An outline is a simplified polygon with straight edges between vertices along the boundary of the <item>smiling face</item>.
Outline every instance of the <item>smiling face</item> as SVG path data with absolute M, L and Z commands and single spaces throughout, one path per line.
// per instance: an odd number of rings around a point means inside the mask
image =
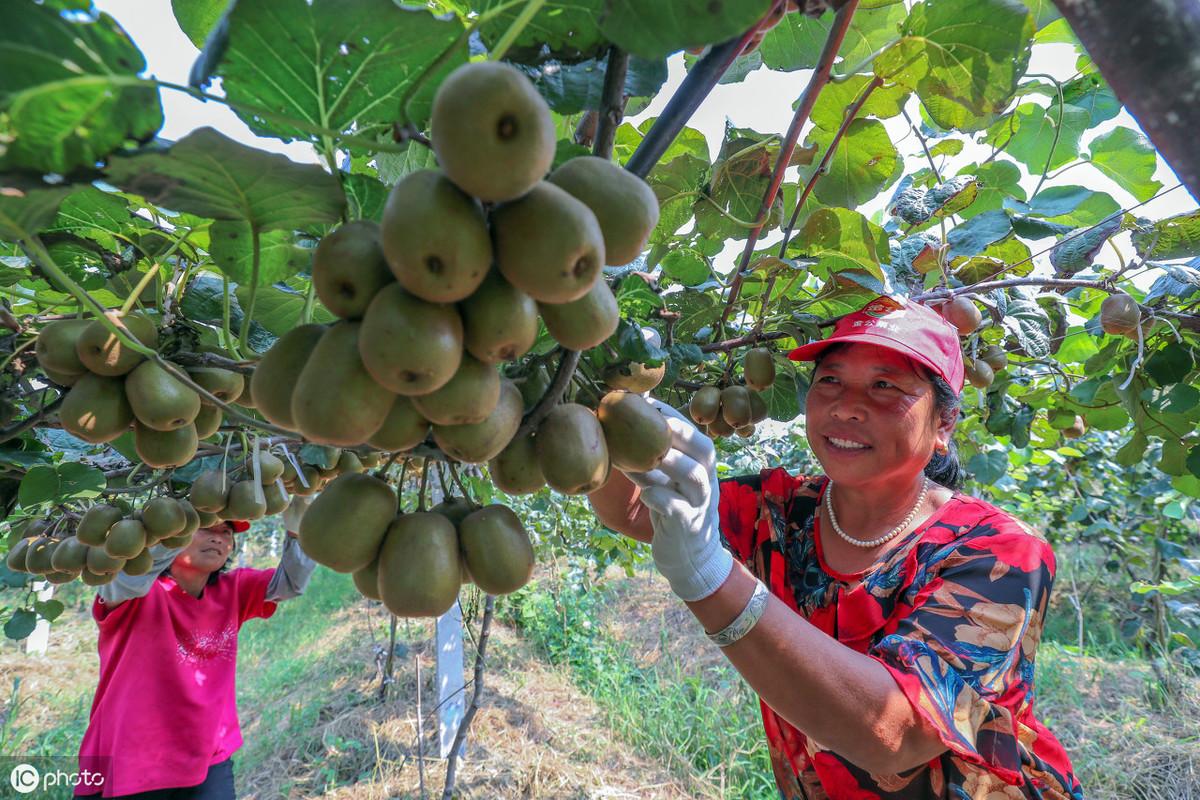
M 843 486 L 883 486 L 909 483 L 921 473 L 936 448 L 948 445 L 954 424 L 943 422 L 936 407 L 934 386 L 924 369 L 896 351 L 869 344 L 854 343 L 832 348 L 816 365 L 806 405 L 807 438 L 813 451 L 831 480 Z
M 196 531 L 190 544 L 176 557 L 176 561 L 198 571 L 211 573 L 220 569 L 232 553 L 234 545 L 234 534 L 229 524 L 221 522 L 210 528 L 201 528 Z

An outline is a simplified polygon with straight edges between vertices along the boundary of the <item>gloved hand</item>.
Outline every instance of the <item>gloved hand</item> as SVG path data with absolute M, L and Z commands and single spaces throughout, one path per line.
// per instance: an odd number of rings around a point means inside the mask
M 288 506 L 282 513 L 282 518 L 286 532 L 298 533 L 301 521 L 312 500 L 311 496 L 294 495 Z
M 648 401 L 664 414 L 672 433 L 672 448 L 658 468 L 645 473 L 627 473 L 629 478 L 642 488 L 641 501 L 649 510 L 653 528 L 652 555 L 656 567 L 668 580 L 673 591 L 684 601 L 691 602 L 709 596 L 720 588 L 734 566 L 732 556 L 721 544 L 719 529 L 719 488 L 715 465 L 715 450 L 713 442 L 673 407 L 649 397 Z

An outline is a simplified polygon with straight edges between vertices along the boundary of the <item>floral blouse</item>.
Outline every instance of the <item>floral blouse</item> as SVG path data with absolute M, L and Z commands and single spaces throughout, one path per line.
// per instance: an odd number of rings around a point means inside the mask
M 1062 745 L 1034 715 L 1034 659 L 1053 582 L 1056 560 L 1042 535 L 987 502 L 958 493 L 865 572 L 848 576 L 826 567 L 815 526 L 826 478 L 793 477 L 780 467 L 721 482 L 720 523 L 725 546 L 793 610 L 838 641 L 881 662 L 917 712 L 935 728 L 948 749 L 932 762 L 899 774 L 873 775 L 807 738 L 764 703 L 761 708 L 776 780 L 783 800 L 926 800 L 933 797 L 954 800 L 1080 800 L 1084 796 Z

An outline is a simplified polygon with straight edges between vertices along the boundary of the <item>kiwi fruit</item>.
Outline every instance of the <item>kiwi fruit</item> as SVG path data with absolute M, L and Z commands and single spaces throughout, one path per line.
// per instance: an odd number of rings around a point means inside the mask
M 78 575 L 86 565 L 88 546 L 80 541 L 74 536 L 70 536 L 61 540 L 54 550 L 51 556 L 51 566 L 54 571 Z
M 519 389 L 510 380 L 504 379 L 500 381 L 497 403 L 490 415 L 476 424 L 434 425 L 432 430 L 435 443 L 449 456 L 465 463 L 482 463 L 497 456 L 510 441 L 519 429 L 523 414 L 523 404 Z
M 1079 438 L 1085 434 L 1087 430 L 1086 422 L 1081 416 L 1076 415 L 1072 424 L 1061 431 L 1063 437 L 1067 439 L 1075 439 Z
M 218 513 L 198 510 L 197 514 L 199 521 L 198 529 L 208 529 L 221 522 L 221 518 Z
M 461 303 L 464 332 L 464 346 L 468 353 L 484 363 L 511 361 L 527 353 L 536 340 L 538 332 L 538 304 L 528 295 L 510 284 L 498 272 L 492 271 L 472 295 Z
M 95 375 L 111 377 L 124 375 L 144 360 L 145 356 L 127 347 L 98 320 L 92 320 L 87 327 L 80 332 L 76 344 L 77 357 Z M 147 347 L 156 348 L 158 343 L 158 332 L 153 322 L 146 317 L 136 314 L 121 316 L 119 312 L 108 311 L 106 317 L 131 337 Z
M 77 351 L 77 343 L 83 331 L 90 325 L 92 321 L 81 319 L 65 319 L 48 322 L 38 331 L 35 347 L 35 354 L 38 362 L 42 369 L 58 375 L 78 377 L 88 369 L 79 358 Z
M 148 538 L 151 542 L 177 535 L 183 531 L 187 524 L 187 515 L 182 505 L 174 499 L 161 497 L 151 499 L 141 508 L 141 521 L 144 527 Z
M 541 303 L 566 303 L 582 298 L 600 278 L 605 261 L 603 237 L 595 217 L 588 207 L 554 184 L 540 183 L 521 198 L 497 207 L 492 213 L 492 227 L 496 251 L 496 264 L 507 281 Z
M 602 398 L 596 413 L 603 430 L 610 459 L 613 466 L 625 472 L 645 472 L 657 467 L 670 450 L 672 437 L 665 418 L 659 411 L 640 395 L 614 390 Z
M 1108 295 L 1101 304 L 1100 315 L 1100 325 L 1105 333 L 1113 335 L 1126 335 L 1135 334 L 1141 322 L 1141 310 L 1136 300 L 1131 296 L 1123 292 Z
M 437 617 L 449 610 L 455 603 L 462 583 L 462 569 L 457 533 L 454 524 L 443 515 L 431 512 L 417 512 L 399 516 L 388 526 L 378 557 L 378 586 L 381 599 L 390 611 L 400 617 Z
M 80 573 L 79 578 L 85 585 L 94 587 L 104 585 L 109 583 L 115 578 L 115 573 L 98 574 L 85 567 Z
M 578 404 L 566 403 L 553 408 L 538 427 L 535 442 L 539 467 L 551 487 L 565 494 L 582 494 L 596 490 L 607 482 L 610 466 L 610 461 L 603 429 L 594 413 L 586 407 Z
M 91 546 L 103 546 L 109 531 L 114 524 L 124 517 L 124 512 L 120 509 L 108 504 L 97 504 L 88 509 L 83 515 L 76 528 L 76 537 L 80 543 Z
M 296 383 L 292 401 L 292 418 L 306 439 L 318 443 L 349 446 L 364 443 L 383 423 L 394 400 L 392 392 L 377 383 L 366 369 L 360 356 L 359 341 L 366 323 L 343 321 L 335 324 L 326 331 L 312 352 Z
M 270 484 L 281 478 L 284 472 L 284 462 L 272 453 L 264 451 L 260 451 L 257 455 L 259 470 L 259 479 L 262 484 Z
M 649 392 L 660 384 L 665 375 L 666 363 L 652 368 L 644 364 L 633 362 L 623 364 L 612 364 L 605 368 L 602 376 L 604 381 L 610 388 L 636 393 Z
M 260 498 L 261 485 L 251 479 L 234 482 L 230 487 L 227 505 L 220 513 L 221 517 L 226 520 L 236 520 L 249 521 L 263 518 L 266 514 L 266 503 L 265 496 Z
M 940 308 L 941 315 L 952 325 L 957 329 L 960 335 L 965 336 L 977 330 L 982 323 L 982 315 L 975 303 L 965 296 L 958 296 L 942 304 Z
M 39 575 L 44 575 L 53 571 L 52 560 L 54 550 L 61 540 L 55 537 L 43 535 L 31 540 L 27 546 L 25 565 L 28 572 Z
M 123 519 L 113 525 L 103 547 L 106 554 L 115 558 L 128 559 L 135 556 L 146 547 L 148 538 L 147 530 L 141 521 L 133 519 Z
M 292 400 L 296 384 L 303 369 L 325 331 L 324 325 L 306 324 L 288 331 L 276 341 L 259 362 L 249 382 L 249 388 L 255 407 L 271 423 L 292 430 L 296 429 L 292 408 Z
M 367 565 L 353 572 L 352 577 L 356 589 L 365 597 L 375 600 L 380 600 L 378 581 L 378 561 L 376 557 Z
M 198 439 L 206 439 L 214 435 L 220 428 L 224 420 L 223 410 L 217 406 L 203 403 L 193 423 Z
M 453 523 L 457 528 L 466 517 L 482 507 L 465 497 L 449 497 L 431 508 L 432 512 L 443 515 Z
M 459 542 L 463 558 L 473 582 L 486 593 L 496 595 L 511 593 L 525 585 L 531 578 L 535 560 L 533 546 L 529 536 L 517 515 L 508 507 L 497 503 L 480 509 L 465 517 L 458 526 Z
M 148 548 L 143 548 L 139 553 L 126 561 L 122 569 L 125 574 L 133 576 L 142 575 L 148 573 L 151 569 L 153 565 L 153 557 Z
M 689 402 L 688 411 L 692 419 L 699 425 L 709 425 L 720 416 L 721 408 L 721 390 L 714 386 L 704 386 L 696 391 Z
M 994 372 L 990 365 L 981 359 L 966 359 L 965 364 L 965 375 L 970 384 L 980 389 L 985 389 L 993 383 L 994 379 Z
M 165 469 L 181 467 L 191 461 L 195 456 L 198 446 L 198 438 L 195 424 L 189 423 L 183 427 L 168 431 L 161 431 L 145 426 L 139 419 L 134 422 L 134 445 L 138 456 L 146 465 L 156 468 Z
M 756 431 L 756 427 L 753 423 L 737 428 L 735 432 L 739 437 L 748 438 L 752 437 Z
M 332 481 L 307 510 L 300 523 L 299 540 L 303 551 L 313 560 L 338 572 L 350 573 L 367 566 L 375 559 L 386 531 L 396 515 L 398 504 L 397 495 L 386 482 L 365 474 L 346 474 Z
M 500 377 L 497 368 L 493 365 L 482 362 L 470 355 L 464 355 L 457 371 L 450 381 L 431 393 L 412 398 L 413 405 L 420 414 L 435 425 L 468 425 L 483 422 L 495 410 L 500 394 Z
M 379 225 L 369 220 L 350 221 L 322 238 L 313 255 L 312 268 L 312 280 L 317 296 L 330 312 L 344 319 L 358 319 L 363 316 L 370 302 L 378 291 L 393 281 L 393 276 L 383 252 Z
M 364 467 L 358 456 L 352 451 L 348 450 L 344 450 L 340 455 L 336 466 L 336 470 L 339 475 L 351 474 L 364 472 Z
M 74 386 L 81 376 L 89 373 L 62 373 L 45 367 L 41 367 L 46 378 L 51 382 L 59 386 L 66 387 Z
M 28 571 L 26 559 L 29 547 L 37 538 L 21 538 L 11 546 L 6 556 L 6 565 L 11 571 L 27 573 Z
M 556 151 L 556 132 L 548 105 L 527 77 L 513 66 L 497 61 L 472 62 L 456 69 L 438 87 L 431 110 L 431 141 L 439 164 L 452 181 L 468 194 L 487 202 L 500 202 L 520 197 L 542 178 L 550 168 Z
M 547 180 L 563 189 L 585 204 L 595 215 L 602 233 L 607 264 L 622 265 L 630 263 L 642 253 L 659 218 L 659 202 L 652 189 L 642 180 L 630 172 L 605 159 L 593 156 L 580 156 L 565 162 L 551 173 Z
M 506 494 L 519 495 L 534 493 L 546 485 L 546 481 L 539 465 L 533 433 L 512 439 L 502 451 L 488 462 L 489 471 L 493 484 Z
M 767 419 L 769 415 L 769 410 L 767 405 L 761 394 L 754 391 L 749 391 L 750 407 L 750 424 L 756 424 Z
M 724 388 L 721 393 L 721 415 L 726 424 L 734 429 L 750 424 L 752 413 L 750 407 L 750 392 L 743 386 L 736 385 Z
M 596 281 L 586 295 L 576 301 L 560 304 L 539 304 L 539 311 L 550 335 L 565 348 L 572 350 L 586 350 L 605 341 L 616 332 L 620 318 L 616 297 L 603 279 Z
M 748 388 L 755 391 L 763 391 L 769 388 L 774 382 L 776 374 L 776 368 L 771 351 L 765 348 L 752 348 L 743 355 L 743 375 Z
M 196 384 L 207 391 L 222 402 L 230 403 L 241 396 L 245 389 L 246 379 L 242 374 L 228 369 L 213 367 L 192 367 L 187 370 L 188 374 Z
M 189 500 L 197 511 L 215 513 L 224 509 L 228 501 L 229 481 L 224 471 L 219 469 L 214 469 L 203 472 L 193 481 L 189 494 Z
M 457 302 L 470 296 L 484 280 L 492 263 L 492 243 L 482 210 L 477 202 L 465 194 L 441 173 L 434 170 L 419 170 L 406 175 L 392 187 L 383 214 L 381 229 L 382 249 L 392 274 L 407 291 L 428 302 L 439 303 Z
M 730 436 L 734 433 L 735 428 L 725 421 L 723 415 L 720 415 L 707 425 L 706 430 L 707 435 L 711 438 L 718 438 Z
M 105 443 L 115 439 L 128 429 L 133 420 L 133 413 L 125 393 L 122 379 L 87 373 L 83 375 L 67 393 L 59 410 L 59 417 L 63 428 L 76 437 L 93 444 Z
M 369 306 L 363 320 L 359 348 L 364 366 L 376 382 L 391 392 L 411 396 L 425 395 L 442 387 L 456 374 L 463 356 L 463 322 L 454 306 L 427 302 L 412 294 L 397 283 L 382 289 Z
M 201 518 L 199 513 L 188 500 L 180 499 L 176 501 L 184 511 L 185 517 L 185 524 L 183 528 L 176 536 L 189 536 L 195 533 L 199 528 L 201 524 Z
M 979 359 L 985 362 L 996 372 L 1005 369 L 1008 363 L 1008 357 L 1007 353 L 1003 347 L 996 345 L 987 345 L 980 350 L 978 355 Z
M 263 485 L 263 493 L 266 506 L 266 516 L 272 516 L 280 513 L 286 509 L 289 503 L 290 499 L 282 487 L 281 482 L 274 482 Z
M 92 547 L 88 549 L 86 570 L 92 574 L 101 575 L 112 575 L 120 571 L 127 559 L 109 555 L 104 547 Z
M 388 452 L 408 450 L 424 441 L 430 432 L 430 423 L 416 410 L 411 398 L 401 395 L 397 395 L 381 427 L 369 437 L 368 444 Z
M 143 425 L 158 431 L 172 431 L 193 423 L 200 410 L 200 397 L 196 392 L 182 383 L 164 368 L 154 361 L 146 361 L 131 371 L 125 379 L 125 392 L 134 415 Z

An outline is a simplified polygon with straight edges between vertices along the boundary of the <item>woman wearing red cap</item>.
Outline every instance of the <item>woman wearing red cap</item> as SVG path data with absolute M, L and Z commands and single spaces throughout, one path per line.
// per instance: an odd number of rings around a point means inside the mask
M 242 624 L 252 618 L 270 618 L 279 602 L 302 594 L 315 565 L 301 550 L 294 534 L 307 503 L 294 502 L 283 514 L 287 534 L 279 565 L 274 569 L 227 568 L 234 549 L 234 533 L 249 529 L 245 521 L 229 521 L 198 530 L 185 548 L 152 547 L 153 568 L 143 576 L 120 574 L 109 584 L 99 587 L 92 614 L 98 625 L 99 681 L 79 755 L 82 778 L 75 794 L 181 800 L 231 800 L 235 797 L 231 755 L 242 743 L 235 701 L 237 638 Z
M 618 473 L 589 499 L 604 524 L 651 544 L 655 565 L 759 697 L 777 784 L 784 799 L 1083 798 L 1064 748 L 1034 715 L 1034 660 L 1055 571 L 1054 553 L 1039 533 L 993 505 L 960 492 L 962 478 L 952 437 L 958 417 L 964 370 L 957 331 L 933 310 L 901 299 L 880 297 L 839 321 L 832 336 L 792 351 L 792 359 L 815 362 L 805 413 L 806 438 L 825 475 L 796 478 L 780 467 L 718 483 L 712 442 L 674 409 L 657 401 L 673 432 L 673 448 L 658 469 L 626 478 Z

